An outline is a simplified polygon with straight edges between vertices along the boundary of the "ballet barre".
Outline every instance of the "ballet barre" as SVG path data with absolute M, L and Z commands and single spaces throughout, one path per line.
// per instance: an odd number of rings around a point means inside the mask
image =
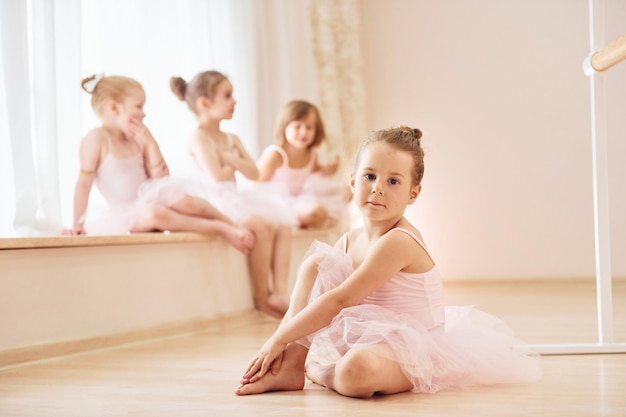
M 615 342 L 614 333 L 612 283 L 610 248 L 609 199 L 608 180 L 608 144 L 605 117 L 605 83 L 603 71 L 610 69 L 626 58 L 626 34 L 605 46 L 602 23 L 604 12 L 604 0 L 589 0 L 590 24 L 590 48 L 592 52 L 583 62 L 583 70 L 590 79 L 593 188 L 595 259 L 598 336 L 598 343 L 573 344 L 551 344 L 533 345 L 534 349 L 541 354 L 585 354 L 626 353 L 626 343 Z

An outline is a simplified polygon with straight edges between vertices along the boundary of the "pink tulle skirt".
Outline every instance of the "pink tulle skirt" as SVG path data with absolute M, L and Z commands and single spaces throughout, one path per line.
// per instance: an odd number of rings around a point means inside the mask
M 340 219 L 345 211 L 349 200 L 347 188 L 337 181 L 318 175 L 313 174 L 304 183 L 298 194 L 294 195 L 286 183 L 275 181 L 253 183 L 244 192 L 263 196 L 260 207 L 270 208 L 269 213 L 261 212 L 262 216 L 274 219 L 279 212 L 283 223 L 288 222 L 294 227 L 299 227 L 298 216 L 320 205 L 326 209 L 330 222 L 333 223 Z
M 318 175 L 311 175 L 303 185 L 302 191 L 299 195 L 291 196 L 290 203 L 296 213 L 306 210 L 310 206 L 318 204 L 323 206 L 326 210 L 330 218 L 335 221 L 340 219 L 346 208 L 349 200 L 347 197 L 347 189 L 345 185 L 335 180 Z
M 235 221 L 241 223 L 252 217 L 257 216 L 265 219 L 275 224 L 293 225 L 296 221 L 295 213 L 289 204 L 288 198 L 280 188 L 267 187 L 263 184 L 257 184 L 253 183 L 244 187 L 240 187 L 234 182 L 225 182 L 213 183 L 205 182 L 206 198 L 215 204 L 218 209 Z
M 147 211 L 154 204 L 170 207 L 186 195 L 190 195 L 206 199 L 207 196 L 203 184 L 192 179 L 168 177 L 153 179 L 148 179 L 141 184 L 138 190 L 136 200 L 129 202 L 108 202 L 104 204 L 94 204 L 89 207 L 85 223 L 85 229 L 89 235 L 105 235 L 126 234 L 131 230 L 138 216 Z
M 433 393 L 442 390 L 450 390 L 482 385 L 535 381 L 540 378 L 539 356 L 514 337 L 512 332 L 502 320 L 469 306 L 445 308 L 445 325 L 429 329 L 409 314 L 395 312 L 390 308 L 373 304 L 361 304 L 341 311 L 328 326 L 298 342 L 310 348 L 314 356 L 324 364 L 333 364 L 353 347 L 384 344 L 391 348 L 389 359 L 399 362 L 407 378 L 414 384 L 413 392 Z M 311 295 L 311 300 L 340 284 L 354 271 L 351 259 L 342 251 L 320 242 L 315 242 L 312 248 L 315 253 L 324 255 L 319 268 L 319 273 Z

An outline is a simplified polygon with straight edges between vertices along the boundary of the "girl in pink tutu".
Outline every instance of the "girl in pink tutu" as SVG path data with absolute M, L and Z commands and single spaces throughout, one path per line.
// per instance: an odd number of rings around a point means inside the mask
M 512 335 L 509 329 L 499 319 L 469 307 L 445 307 L 441 276 L 419 232 L 404 216 L 405 208 L 418 198 L 424 171 L 423 152 L 420 143 L 421 131 L 406 126 L 373 132 L 362 144 L 357 154 L 351 182 L 355 201 L 362 214 L 364 225 L 345 234 L 334 247 L 317 242 L 301 267 L 288 312 L 278 328 L 252 360 L 236 392 L 239 396 L 270 391 L 303 389 L 306 376 L 312 381 L 346 396 L 361 397 L 410 391 L 430 393 L 486 384 L 532 381 L 540 377 L 538 357 Z
M 190 143 L 191 164 L 197 178 L 204 183 L 212 201 L 223 211 L 250 230 L 259 244 L 255 244 L 248 256 L 248 266 L 253 288 L 254 304 L 257 309 L 276 317 L 283 317 L 288 307 L 288 278 L 291 253 L 291 213 L 286 203 L 277 196 L 251 189 L 238 188 L 235 173 L 238 172 L 248 179 L 254 181 L 258 179 L 259 172 L 256 165 L 236 135 L 222 131 L 220 125 L 222 121 L 232 118 L 236 102 L 233 96 L 233 86 L 226 76 L 216 71 L 206 71 L 198 74 L 188 83 L 180 77 L 173 77 L 170 81 L 170 87 L 179 100 L 185 101 L 198 120 L 198 126 L 193 133 Z
M 324 126 L 320 113 L 316 106 L 306 101 L 294 100 L 287 104 L 278 118 L 275 130 L 275 144 L 267 147 L 257 162 L 259 173 L 259 181 L 265 181 L 285 187 L 291 205 L 296 214 L 297 226 L 303 228 L 312 228 L 329 227 L 336 223 L 346 206 L 349 194 L 343 185 L 329 177 L 337 172 L 339 165 L 338 154 L 332 163 L 326 164 L 319 163 L 317 150 L 326 138 Z
M 155 139 L 143 123 L 145 98 L 145 93 L 140 83 L 128 77 L 95 75 L 83 80 L 81 85 L 92 97 L 91 101 L 93 109 L 102 121 L 102 125 L 87 133 L 80 143 L 80 173 L 75 187 L 73 228 L 64 232 L 71 235 L 95 234 L 115 234 L 132 232 L 173 231 L 191 231 L 208 234 L 218 234 L 243 253 L 248 253 L 254 243 L 254 236 L 245 228 L 236 224 L 207 201 L 195 195 L 200 188 L 186 180 L 169 178 L 169 171 Z M 109 206 L 99 211 L 87 210 L 90 193 L 94 182 Z

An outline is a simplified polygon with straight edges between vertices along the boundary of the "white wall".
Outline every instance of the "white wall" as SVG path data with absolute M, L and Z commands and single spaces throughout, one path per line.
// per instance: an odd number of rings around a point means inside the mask
M 589 52 L 589 8 L 587 0 L 468 0 L 395 0 L 391 2 L 361 0 L 365 82 L 367 87 L 368 131 L 404 123 L 422 128 L 426 153 L 426 172 L 422 196 L 406 215 L 419 225 L 446 278 L 536 277 L 593 277 L 595 263 L 593 233 L 590 84 L 581 67 Z M 614 275 L 626 276 L 626 229 L 624 192 L 626 177 L 625 151 L 626 61 L 606 73 L 609 147 L 612 250 Z M 626 32 L 626 1 L 606 0 L 606 43 Z

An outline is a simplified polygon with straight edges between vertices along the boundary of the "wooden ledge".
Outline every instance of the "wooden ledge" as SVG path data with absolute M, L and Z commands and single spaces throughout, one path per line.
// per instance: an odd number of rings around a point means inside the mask
M 37 237 L 20 237 L 0 238 L 0 250 L 31 249 L 54 248 L 84 247 L 91 246 L 108 246 L 129 245 L 175 243 L 202 242 L 222 239 L 216 235 L 207 235 L 191 232 L 154 232 L 152 233 L 138 233 L 123 235 L 111 235 L 59 236 Z M 322 237 L 332 233 L 336 233 L 339 229 L 335 227 L 324 229 L 293 229 L 293 237 L 307 237 L 314 238 L 318 236 Z

